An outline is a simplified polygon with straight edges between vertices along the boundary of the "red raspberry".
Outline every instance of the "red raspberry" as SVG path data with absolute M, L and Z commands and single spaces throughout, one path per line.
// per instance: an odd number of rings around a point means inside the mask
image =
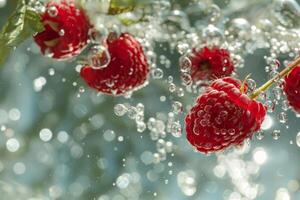
M 297 66 L 286 76 L 284 86 L 284 90 L 285 92 L 290 105 L 292 106 L 295 111 L 295 112 L 300 113 L 300 66 Z
M 210 48 L 208 47 L 204 47 L 200 49 L 196 48 L 195 48 L 191 51 L 193 52 L 188 55 L 188 57 L 191 61 L 191 69 L 190 67 L 191 75 L 193 81 L 205 80 L 206 79 L 212 80 L 218 78 L 224 77 L 226 76 L 230 76 L 234 70 L 234 66 L 232 61 L 230 57 L 230 53 L 226 49 L 215 47 Z
M 141 45 L 136 39 L 127 33 L 122 33 L 117 39 L 113 40 L 107 40 L 108 49 L 111 59 L 107 67 L 100 69 L 95 69 L 89 66 L 84 66 L 81 70 L 80 74 L 82 78 L 86 81 L 89 86 L 99 91 L 104 93 L 116 95 L 120 95 L 132 90 L 136 90 L 144 85 L 147 79 L 149 72 L 148 64 Z
M 46 6 L 46 11 L 41 17 L 41 21 L 43 22 L 45 30 L 34 37 L 35 42 L 39 45 L 43 54 L 48 54 L 52 57 L 56 59 L 67 59 L 77 55 L 81 52 L 86 45 L 88 38 L 88 34 L 90 26 L 89 22 L 85 14 L 82 10 L 75 7 L 74 0 L 63 0 L 59 2 L 49 2 Z
M 229 77 L 215 80 L 207 88 L 205 92 L 200 96 L 198 98 L 195 105 L 191 109 L 185 119 L 187 136 L 188 141 L 201 152 L 206 153 L 220 151 L 232 145 L 239 145 L 247 138 L 251 138 L 254 132 L 260 129 L 260 127 L 264 119 L 266 112 L 265 107 L 260 103 L 251 99 L 240 91 L 241 83 L 239 80 Z

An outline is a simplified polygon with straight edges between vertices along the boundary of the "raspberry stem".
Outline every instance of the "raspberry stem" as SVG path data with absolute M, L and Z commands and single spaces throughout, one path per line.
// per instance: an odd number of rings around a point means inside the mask
M 266 90 L 273 84 L 277 81 L 289 74 L 290 71 L 300 64 L 300 57 L 299 57 L 293 61 L 284 69 L 277 75 L 275 76 L 260 87 L 253 92 L 250 96 L 251 99 L 256 99 L 260 94 Z

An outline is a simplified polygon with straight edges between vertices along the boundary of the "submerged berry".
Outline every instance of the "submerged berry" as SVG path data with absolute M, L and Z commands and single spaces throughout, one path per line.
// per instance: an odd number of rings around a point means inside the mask
M 260 103 L 251 99 L 245 94 L 240 91 L 241 85 L 242 85 L 240 81 L 236 79 L 228 77 L 227 77 L 213 81 L 203 94 L 199 96 L 195 104 L 191 109 L 185 119 L 187 136 L 188 141 L 200 152 L 207 153 L 219 151 L 223 150 L 232 145 L 239 145 L 246 139 L 252 137 L 253 133 L 259 130 L 266 114 L 266 108 Z
M 83 11 L 75 6 L 74 0 L 62 0 L 57 2 L 53 1 L 49 2 L 46 6 L 46 12 L 41 15 L 41 20 L 44 25 L 44 31 L 37 34 L 34 38 L 35 41 L 39 46 L 43 54 L 59 60 L 72 58 L 80 53 L 87 44 L 88 38 L 88 33 L 90 28 L 90 24 L 87 17 Z
M 142 47 L 138 41 L 128 33 L 122 33 L 119 37 L 112 40 L 107 40 L 107 45 L 110 56 L 110 61 L 105 68 L 95 69 L 94 67 L 87 65 L 82 68 L 80 74 L 82 78 L 86 81 L 89 86 L 99 91 L 107 94 L 120 95 L 125 93 L 129 91 L 136 90 L 146 84 L 149 72 L 149 69 L 147 61 L 143 51 Z

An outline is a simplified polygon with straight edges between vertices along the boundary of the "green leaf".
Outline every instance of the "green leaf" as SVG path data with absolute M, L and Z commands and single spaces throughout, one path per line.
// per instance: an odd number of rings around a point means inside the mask
M 108 9 L 108 14 L 112 15 L 121 14 L 119 13 L 129 12 L 133 10 L 134 10 L 135 6 L 135 0 L 111 0 L 110 2 L 109 11 Z
M 31 8 L 27 6 L 25 0 L 19 0 L 19 1 L 15 10 L 9 18 L 7 22 L 3 27 L 0 33 L 0 64 L 3 64 L 10 53 L 13 47 L 15 47 L 23 42 L 28 38 L 34 34 L 34 33 L 43 31 L 43 25 L 40 19 L 40 15 Z
M 110 15 L 115 15 L 123 13 L 132 11 L 137 7 L 143 6 L 147 4 L 151 3 L 151 0 L 110 0 L 110 3 L 108 13 Z

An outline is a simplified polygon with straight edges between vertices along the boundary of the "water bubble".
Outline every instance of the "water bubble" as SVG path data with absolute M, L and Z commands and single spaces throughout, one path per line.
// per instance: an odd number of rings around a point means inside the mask
M 261 165 L 265 163 L 267 159 L 267 155 L 266 151 L 262 148 L 259 147 L 257 148 L 253 151 L 253 159 L 257 164 Z
M 185 12 L 184 12 L 180 10 L 174 10 L 170 12 L 161 25 L 162 28 L 168 33 L 175 34 L 181 31 L 182 30 L 189 30 L 190 28 L 190 26 L 188 18 Z
M 182 88 L 178 88 L 177 93 L 178 97 L 183 97 L 184 95 L 184 89 Z
M 18 150 L 20 146 L 20 144 L 18 140 L 14 138 L 11 138 L 7 140 L 6 145 L 7 150 L 11 152 L 15 152 L 18 151 Z
M 181 137 L 182 134 L 182 130 L 181 126 L 179 122 L 173 122 L 171 125 L 171 131 L 170 129 L 171 134 L 175 137 Z
M 49 68 L 48 72 L 50 76 L 54 76 L 55 74 L 55 69 L 53 68 Z
M 182 54 L 186 53 L 189 49 L 190 47 L 188 43 L 178 43 L 177 45 L 177 49 L 180 54 Z
M 287 111 L 289 108 L 289 102 L 287 100 L 283 100 L 281 103 L 282 107 L 281 106 L 282 110 Z
M 57 140 L 61 143 L 66 143 L 68 141 L 69 137 L 68 133 L 64 131 L 59 131 L 61 132 L 58 132 L 57 136 Z
M 47 142 L 51 140 L 52 139 L 52 135 L 53 135 L 51 130 L 46 128 L 42 129 L 39 133 L 39 136 L 42 141 Z
M 263 130 L 267 130 L 271 128 L 273 124 L 273 119 L 269 116 L 271 115 L 266 115 L 266 116 L 261 126 L 262 131 Z
M 147 126 L 149 130 L 154 131 L 156 130 L 156 119 L 152 117 L 148 119 Z
M 90 37 L 92 43 L 97 44 L 102 44 L 107 37 L 108 35 L 108 29 L 104 26 L 106 25 L 100 24 L 96 24 L 98 25 L 94 28 L 90 29 L 89 33 Z
M 172 105 L 172 112 L 176 113 L 174 114 L 179 114 L 183 111 L 183 107 L 181 102 L 177 101 L 174 101 Z
M 273 27 L 273 23 L 268 19 L 260 19 L 259 22 L 258 27 L 262 29 L 262 30 L 266 32 L 270 32 L 271 31 Z
M 21 116 L 21 112 L 18 110 L 20 109 L 14 108 L 12 109 L 8 112 L 8 114 L 9 118 L 13 121 L 18 121 L 19 120 Z
M 205 28 L 203 30 L 202 35 L 206 42 L 210 45 L 216 45 L 218 46 L 221 42 L 223 39 L 223 35 L 219 28 L 218 28 L 211 24 L 210 24 Z
M 278 130 L 274 130 L 272 133 L 272 136 L 274 140 L 278 140 L 280 137 L 280 132 L 282 131 Z
M 13 169 L 13 170 L 15 174 L 20 175 L 24 174 L 26 170 L 26 165 L 25 167 L 24 163 L 20 162 L 18 162 L 14 164 Z
M 275 103 L 273 101 L 269 100 L 265 102 L 265 106 L 267 107 L 267 111 L 270 113 L 274 112 L 275 108 Z
M 128 109 L 127 113 L 128 117 L 132 119 L 135 119 L 137 115 L 138 112 L 136 108 L 132 106 Z
M 151 71 L 152 77 L 155 79 L 159 79 L 163 78 L 163 70 L 159 68 L 153 68 Z
M 172 93 L 176 91 L 176 85 L 174 83 L 170 83 L 169 86 L 169 91 Z
M 137 125 L 137 131 L 141 133 L 145 131 L 147 127 L 145 123 L 143 122 L 138 122 Z
M 179 63 L 179 64 L 181 72 L 189 72 L 191 68 L 192 64 L 190 59 L 188 59 L 190 58 L 186 56 L 182 56 L 181 58 L 180 56 Z
M 44 86 L 46 85 L 47 81 L 45 77 L 42 76 L 37 78 L 33 81 L 34 90 L 37 92 L 41 91 Z
M 280 100 L 281 98 L 282 93 L 282 89 L 281 88 L 277 86 L 278 87 L 273 88 L 273 93 L 276 100 Z
M 123 116 L 127 113 L 128 109 L 124 104 L 118 104 L 114 106 L 114 113 L 118 116 Z
M 165 149 L 165 141 L 163 139 L 159 139 L 156 144 L 156 147 L 158 151 L 166 150 Z
M 109 142 L 113 141 L 115 139 L 116 135 L 114 131 L 109 129 L 105 131 L 103 135 L 104 139 Z
M 181 73 L 181 77 L 180 75 L 182 81 L 184 85 L 188 86 L 192 84 L 192 78 L 190 74 L 186 73 Z
M 56 17 L 58 14 L 58 9 L 54 6 L 50 6 L 47 10 L 48 15 L 51 17 Z
M 182 171 L 177 174 L 177 183 L 182 192 L 187 196 L 193 196 L 195 194 L 196 190 L 196 185 L 195 176 L 193 172 L 191 171 Z
M 160 156 L 158 153 L 154 153 L 153 156 L 153 163 L 156 164 L 160 162 L 161 161 Z
M 228 30 L 229 34 L 236 38 L 247 39 L 251 38 L 250 37 L 251 27 L 249 23 L 246 19 L 242 18 L 236 18 L 232 20 L 231 19 L 230 24 Z
M 213 22 L 217 21 L 220 17 L 221 15 L 221 10 L 216 4 L 212 4 L 210 8 L 210 21 Z
M 264 137 L 264 132 L 262 131 L 258 131 L 255 135 L 258 140 L 262 140 Z
M 300 15 L 300 7 L 296 0 L 276 0 L 274 1 L 275 7 L 275 16 L 280 23 L 284 26 L 291 28 L 297 25 L 299 25 L 299 23 L 295 18 L 299 17 Z
M 142 113 L 143 115 L 144 111 L 144 105 L 142 103 L 138 103 L 136 106 L 137 111 L 138 113 Z
M 65 30 L 64 29 L 60 29 L 58 33 L 60 37 L 61 36 L 64 36 L 65 34 Z
M 170 153 L 171 152 L 173 151 L 173 143 L 171 141 L 167 141 L 166 143 L 165 141 L 165 148 L 166 152 Z
M 169 84 L 170 83 L 173 83 L 173 76 L 168 76 L 167 80 Z
M 298 132 L 296 138 L 296 143 L 299 148 L 300 146 L 300 132 Z
M 256 88 L 256 82 L 252 79 L 247 79 L 246 81 L 248 88 L 249 91 L 251 92 L 255 90 Z
M 92 67 L 94 69 L 101 69 L 105 68 L 109 65 L 111 58 L 107 48 L 101 45 L 95 45 L 90 48 L 88 55 L 88 59 L 87 57 L 90 67 Z
M 288 117 L 286 113 L 285 112 L 281 112 L 278 116 L 280 124 L 281 123 L 286 123 L 288 119 Z

